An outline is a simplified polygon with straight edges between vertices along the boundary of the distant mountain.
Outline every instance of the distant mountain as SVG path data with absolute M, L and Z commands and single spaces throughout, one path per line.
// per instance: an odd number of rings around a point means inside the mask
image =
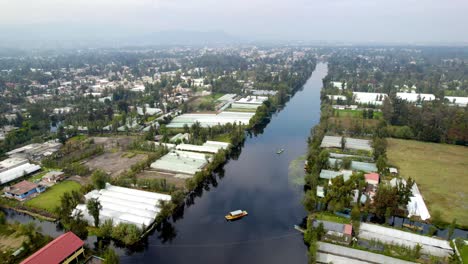
M 139 37 L 133 38 L 129 41 L 129 44 L 158 45 L 193 45 L 216 44 L 221 44 L 241 42 L 241 39 L 233 36 L 221 31 L 210 31 L 206 32 L 196 31 L 189 31 L 179 30 L 177 31 L 164 31 L 156 32 L 148 34 L 143 34 Z M 140 42 L 135 44 L 134 41 Z
M 45 48 L 49 49 L 64 48 L 106 47 L 168 45 L 198 45 L 240 43 L 242 39 L 229 35 L 222 31 L 208 31 L 204 32 L 200 31 L 181 30 L 171 31 L 161 31 L 146 33 L 137 32 L 126 29 L 120 29 L 116 26 L 101 28 L 97 27 L 93 28 L 85 28 L 78 26 L 61 26 L 33 25 L 31 26 L 0 26 L 0 32 L 2 36 L 0 47 L 5 48 Z

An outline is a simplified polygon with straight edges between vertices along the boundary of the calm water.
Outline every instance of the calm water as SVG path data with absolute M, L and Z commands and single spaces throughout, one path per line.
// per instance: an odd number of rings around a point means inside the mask
M 303 192 L 301 186 L 293 186 L 288 179 L 288 164 L 295 158 L 306 153 L 306 140 L 312 127 L 319 121 L 320 107 L 320 92 L 323 77 L 327 74 L 327 65 L 319 62 L 316 69 L 301 91 L 297 92 L 281 111 L 273 116 L 270 122 L 261 134 L 247 138 L 239 156 L 235 159 L 231 159 L 224 167 L 222 175 L 219 175 L 214 183 L 209 185 L 210 190 L 195 198 L 192 205 L 184 209 L 183 217 L 172 223 L 163 236 L 159 231 L 148 237 L 146 244 L 141 252 L 125 253 L 121 258 L 121 263 L 206 263 L 307 263 L 307 248 L 304 244 L 302 236 L 292 227 L 302 221 L 306 214 L 301 204 L 301 200 Z M 226 213 L 236 209 L 248 210 L 249 215 L 240 221 L 228 222 L 223 218 Z M 286 149 L 280 156 L 275 152 L 280 148 Z
M 320 108 L 320 89 L 322 85 L 322 79 L 327 73 L 327 65 L 320 62 L 313 74 L 301 91 L 297 92 L 280 112 L 273 116 L 270 122 L 262 132 L 247 138 L 241 152 L 234 155 L 222 169 L 204 187 L 177 216 L 176 219 L 166 224 L 162 230 L 155 231 L 134 248 L 123 248 L 112 244 L 121 258 L 121 263 L 240 263 L 287 263 L 291 264 L 307 262 L 307 249 L 300 234 L 292 227 L 296 224 L 300 224 L 306 213 L 301 204 L 303 191 L 301 186 L 292 185 L 288 177 L 288 166 L 291 161 L 306 153 L 306 140 L 312 127 L 319 122 Z M 63 233 L 62 228 L 54 223 L 36 220 L 30 216 L 5 209 L 9 221 L 18 221 L 23 223 L 33 221 L 42 228 L 43 232 L 55 237 Z M 223 217 L 228 211 L 243 209 L 249 212 L 248 216 L 236 222 L 226 222 Z M 455 229 L 454 237 L 468 238 L 468 231 Z M 95 237 L 87 237 L 87 245 L 94 248 L 98 245 Z M 437 236 L 446 237 L 447 229 L 438 231 Z M 400 226 L 405 219 L 395 218 L 395 226 Z M 412 223 L 416 225 L 422 225 L 424 229 L 423 233 L 427 233 L 428 226 L 424 224 Z M 275 152 L 280 148 L 286 149 L 280 156 Z

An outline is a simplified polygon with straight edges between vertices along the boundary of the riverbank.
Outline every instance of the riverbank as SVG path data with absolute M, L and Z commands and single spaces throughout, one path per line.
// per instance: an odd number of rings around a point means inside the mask
M 369 120 L 367 114 L 364 118 L 362 112 L 353 116 L 358 122 L 343 123 L 340 116 L 348 118 L 333 107 L 334 101 L 327 95 L 332 92 L 325 89 L 321 92 L 321 114 L 320 122 L 312 128 L 308 142 L 308 151 L 306 171 L 306 192 L 303 203 L 309 214 L 304 240 L 309 245 L 309 261 L 314 264 L 319 254 L 319 241 L 334 239 L 325 229 L 317 227 L 319 221 L 327 220 L 325 225 L 341 237 L 349 237 L 344 245 L 410 261 L 422 261 L 427 258 L 436 258 L 443 263 L 447 263 L 450 254 L 450 246 L 442 253 L 436 250 L 419 250 L 414 242 L 419 238 L 447 244 L 445 240 L 457 237 L 466 237 L 468 232 L 456 228 L 456 222 L 452 222 L 448 229 L 439 229 L 430 224 L 433 220 L 421 221 L 420 215 L 413 216 L 411 220 L 407 218 L 410 199 L 414 195 L 410 181 L 407 185 L 389 185 L 392 179 L 403 179 L 409 176 L 416 177 L 409 174 L 405 168 L 398 174 L 390 173 L 389 168 L 392 163 L 393 153 L 388 154 L 389 162 L 387 162 L 387 140 L 381 115 L 373 115 Z M 401 235 L 393 242 L 388 240 L 384 242 L 366 240 L 360 231 L 361 223 L 368 220 L 382 225 L 374 227 L 387 230 L 384 226 L 392 226 L 394 231 Z M 412 242 L 405 246 L 397 244 L 405 241 L 404 235 L 414 237 Z M 401 152 L 399 158 L 412 163 L 418 162 Z M 336 226 L 343 226 L 342 230 L 335 230 Z M 324 86 L 327 87 L 327 79 L 324 79 Z M 353 165 L 363 165 L 358 168 Z M 431 167 L 426 164 L 426 169 Z

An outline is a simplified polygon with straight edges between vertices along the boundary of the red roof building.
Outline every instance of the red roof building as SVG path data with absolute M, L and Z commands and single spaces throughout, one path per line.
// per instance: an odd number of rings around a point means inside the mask
M 369 173 L 364 175 L 365 179 L 365 180 L 368 184 L 377 185 L 378 185 L 380 177 L 378 173 Z
M 20 263 L 23 264 L 43 264 L 68 263 L 76 259 L 79 255 L 84 254 L 84 247 L 83 249 L 84 242 L 72 232 L 68 232 L 58 237 L 36 252 L 25 260 Z
M 346 235 L 352 236 L 352 225 L 350 224 L 345 224 L 344 227 L 343 233 Z

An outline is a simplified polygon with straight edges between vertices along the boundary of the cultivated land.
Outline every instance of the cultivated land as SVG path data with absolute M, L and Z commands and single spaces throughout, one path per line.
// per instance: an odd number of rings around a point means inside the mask
M 436 210 L 441 211 L 442 219 L 446 222 L 450 222 L 456 217 L 457 223 L 466 227 L 468 226 L 468 179 L 467 175 L 468 167 L 468 148 L 461 146 L 431 143 L 408 140 L 388 139 L 388 147 L 387 154 L 390 164 L 397 166 L 400 170 L 400 174 L 404 177 L 411 177 L 415 179 L 432 215 Z
M 185 186 L 185 179 L 181 178 L 177 178 L 176 179 L 175 174 L 170 173 L 166 173 L 149 170 L 144 170 L 137 175 L 137 178 L 142 179 L 166 179 L 167 183 L 170 184 L 174 184 L 176 188 L 184 188 Z
M 108 173 L 113 177 L 117 176 L 122 172 L 128 169 L 133 165 L 145 159 L 147 155 L 140 154 L 136 154 L 118 151 L 114 153 L 105 153 L 101 155 L 94 157 L 86 162 L 84 165 L 88 167 L 92 170 L 101 169 Z
M 39 194 L 38 196 L 27 201 L 24 204 L 28 206 L 45 210 L 51 213 L 54 213 L 55 208 L 59 205 L 60 201 L 60 197 L 66 192 L 70 192 L 74 190 L 79 191 L 81 186 L 78 182 L 66 180 L 55 185 L 49 188 L 43 193 Z

